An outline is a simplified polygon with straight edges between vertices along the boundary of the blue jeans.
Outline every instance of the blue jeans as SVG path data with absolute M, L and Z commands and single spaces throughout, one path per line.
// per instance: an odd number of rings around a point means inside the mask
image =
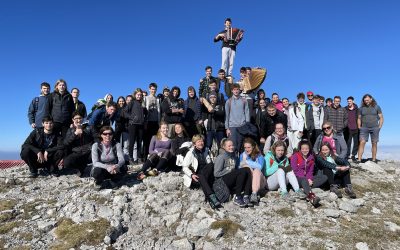
M 229 129 L 231 133 L 230 137 L 229 137 L 233 142 L 235 149 L 236 152 L 240 152 L 241 150 L 243 140 L 243 136 L 238 132 L 239 127 L 230 127 Z
M 213 141 L 214 138 L 217 142 L 218 146 L 218 148 L 220 148 L 220 144 L 222 139 L 223 139 L 224 135 L 224 131 L 207 131 L 206 146 L 210 149 L 211 149 Z

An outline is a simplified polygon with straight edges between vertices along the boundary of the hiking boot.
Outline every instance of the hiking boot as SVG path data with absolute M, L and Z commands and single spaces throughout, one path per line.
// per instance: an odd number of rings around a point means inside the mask
M 301 189 L 297 189 L 299 190 L 296 190 L 294 194 L 294 198 L 298 199 L 303 200 L 307 198 L 307 196 Z
M 258 205 L 259 201 L 257 193 L 252 193 L 250 197 L 250 202 L 254 204 L 254 205 Z
M 254 207 L 254 205 L 255 204 L 251 203 L 249 195 L 244 195 L 243 200 L 247 207 Z
M 215 209 L 221 207 L 221 203 L 218 200 L 215 194 L 210 194 L 212 195 L 209 195 L 208 201 L 212 209 Z
M 153 169 L 149 171 L 148 170 L 148 175 L 151 176 L 158 176 L 159 175 L 159 171 L 158 170 L 154 168 L 155 169 Z
M 295 202 L 295 199 L 289 195 L 289 194 L 286 190 L 285 192 L 281 192 L 280 196 L 281 196 L 282 199 L 288 202 Z
M 29 177 L 30 178 L 37 178 L 38 177 L 38 173 L 36 172 L 30 172 Z
M 239 205 L 237 206 L 244 208 L 242 207 L 246 207 L 246 205 L 243 200 L 243 197 L 241 196 L 235 196 L 234 200 L 233 198 L 233 202 L 235 205 Z
M 319 197 L 314 194 L 316 193 L 310 192 L 307 197 L 307 199 L 314 207 L 318 207 L 319 205 L 320 199 Z
M 345 194 L 351 198 L 352 199 L 356 199 L 356 196 L 355 192 L 354 192 L 351 184 L 348 184 L 345 188 Z
M 339 189 L 339 186 L 335 184 L 332 184 L 330 187 L 330 192 L 332 192 L 336 194 L 338 198 L 342 198 L 343 196 L 342 197 L 342 193 Z

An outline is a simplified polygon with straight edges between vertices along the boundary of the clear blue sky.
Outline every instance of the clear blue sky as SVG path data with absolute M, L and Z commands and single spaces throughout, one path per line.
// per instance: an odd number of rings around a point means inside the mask
M 268 76 L 263 86 L 269 96 L 273 91 L 293 101 L 298 92 L 311 90 L 326 97 L 343 96 L 343 106 L 348 95 L 354 96 L 358 105 L 363 94 L 372 93 L 384 111 L 385 123 L 381 133 L 381 145 L 399 145 L 400 136 L 396 129 L 399 122 L 397 97 L 399 93 L 400 51 L 400 3 L 396 1 L 372 1 L 366 0 L 344 1 L 208 1 L 70 1 L 37 1 L 5 0 L 0 2 L 0 81 L 3 91 L 1 132 L 0 151 L 17 151 L 30 131 L 27 116 L 28 106 L 33 97 L 39 94 L 39 84 L 44 81 L 51 83 L 52 89 L 56 80 L 62 78 L 67 81 L 69 89 L 76 87 L 81 88 L 81 98 L 89 107 L 99 98 L 110 92 L 115 96 L 130 94 L 137 87 L 147 88 L 149 82 L 157 82 L 160 87 L 179 85 L 185 93 L 188 85 L 198 86 L 198 81 L 204 74 L 204 66 L 211 65 L 215 71 L 220 67 L 220 45 L 212 41 L 214 35 L 223 29 L 224 18 L 232 17 L 233 26 L 245 29 L 244 39 L 238 47 L 234 70 L 236 78 L 240 66 L 260 66 L 268 68 Z

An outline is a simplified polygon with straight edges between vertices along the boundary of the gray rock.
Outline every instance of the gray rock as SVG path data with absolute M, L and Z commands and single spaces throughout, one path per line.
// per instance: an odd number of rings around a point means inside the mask
M 326 198 L 327 200 L 331 202 L 336 201 L 338 200 L 338 196 L 334 193 L 333 192 L 329 192 L 329 193 Z
M 379 173 L 386 174 L 386 171 L 377 164 L 371 161 L 368 161 L 364 163 L 359 164 L 361 165 L 359 166 L 363 169 L 368 171 L 372 173 Z
M 358 207 L 357 207 L 350 201 L 342 201 L 339 205 L 339 209 L 344 211 L 352 213 L 356 213 L 358 209 Z
M 371 211 L 373 214 L 381 214 L 381 210 L 375 207 L 373 207 Z
M 215 219 L 211 218 L 204 218 L 206 219 L 198 220 L 196 219 L 192 221 L 188 224 L 187 231 L 187 235 L 194 236 L 199 236 L 203 237 L 206 236 L 212 223 L 212 222 L 216 221 Z
M 110 245 L 112 241 L 110 237 L 109 237 L 107 234 L 104 238 L 103 242 L 107 245 Z
M 97 215 L 100 217 L 107 219 L 111 219 L 114 213 L 112 209 L 108 207 L 104 206 L 99 206 L 99 209 Z
M 55 221 L 37 221 L 37 225 L 38 229 L 45 232 L 49 231 L 56 226 L 57 222 Z
M 384 228 L 389 231 L 393 232 L 400 231 L 400 226 L 399 226 L 396 224 L 392 222 L 385 221 L 384 224 Z
M 168 228 L 173 224 L 177 222 L 180 217 L 180 214 L 178 213 L 170 215 L 168 215 L 164 216 L 163 218 L 165 222 L 166 227 Z
M 40 215 L 36 215 L 32 217 L 31 220 L 37 220 L 42 217 Z
M 222 228 L 217 228 L 219 229 L 213 229 L 208 232 L 207 237 L 214 240 L 219 238 L 223 236 L 224 232 Z
M 357 207 L 359 207 L 364 206 L 365 202 L 365 200 L 361 198 L 357 198 L 359 199 L 351 199 L 350 202 Z
M 189 242 L 189 240 L 185 238 L 185 239 L 176 240 L 171 243 L 171 245 L 166 248 L 169 249 L 183 249 L 190 250 L 194 249 L 194 248 L 193 244 Z
M 308 204 L 306 202 L 298 201 L 294 203 L 294 207 L 299 209 L 300 210 L 308 210 Z
M 325 209 L 324 212 L 327 217 L 335 218 L 339 218 L 340 216 L 340 212 L 338 210 L 332 209 Z
M 361 250 L 369 250 L 368 244 L 364 242 L 358 242 L 356 245 L 356 249 Z

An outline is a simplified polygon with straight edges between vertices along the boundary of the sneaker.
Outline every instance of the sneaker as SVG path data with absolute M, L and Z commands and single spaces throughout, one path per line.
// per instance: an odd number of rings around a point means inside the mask
M 137 176 L 137 180 L 141 181 L 146 178 L 146 175 L 142 172 L 140 172 Z
M 250 202 L 256 205 L 259 203 L 259 199 L 257 193 L 252 193 L 250 197 Z
M 357 160 L 355 156 L 352 156 L 351 159 L 353 162 L 356 162 Z
M 30 178 L 37 178 L 38 177 L 38 173 L 36 172 L 30 172 L 29 177 Z
M 246 205 L 243 200 L 243 197 L 241 196 L 235 196 L 235 199 L 234 197 L 233 202 L 234 204 L 239 206 L 240 207 L 246 207 Z
M 374 162 L 376 164 L 378 164 L 378 160 L 376 159 L 371 161 Z
M 159 173 L 157 169 L 153 168 L 155 169 L 153 169 L 149 171 L 148 170 L 148 175 L 151 176 L 158 176 Z
M 243 200 L 247 207 L 254 207 L 254 205 L 255 204 L 251 203 L 249 195 L 244 195 Z
M 314 194 L 316 193 L 310 192 L 307 197 L 307 199 L 314 207 L 318 207 L 319 205 L 320 199 L 319 197 Z
M 352 188 L 352 186 L 353 185 L 349 184 L 345 187 L 345 194 L 348 196 L 352 199 L 356 199 L 356 195 Z
M 211 194 L 208 199 L 208 201 L 212 209 L 215 209 L 221 207 L 221 203 L 218 200 L 215 194 Z
M 307 196 L 301 189 L 297 189 L 299 190 L 296 190 L 294 194 L 294 198 L 298 199 L 303 200 L 307 198 Z
M 332 192 L 336 194 L 338 198 L 342 198 L 343 196 L 342 197 L 342 193 L 339 189 L 339 186 L 335 184 L 332 184 L 330 187 L 330 192 Z

